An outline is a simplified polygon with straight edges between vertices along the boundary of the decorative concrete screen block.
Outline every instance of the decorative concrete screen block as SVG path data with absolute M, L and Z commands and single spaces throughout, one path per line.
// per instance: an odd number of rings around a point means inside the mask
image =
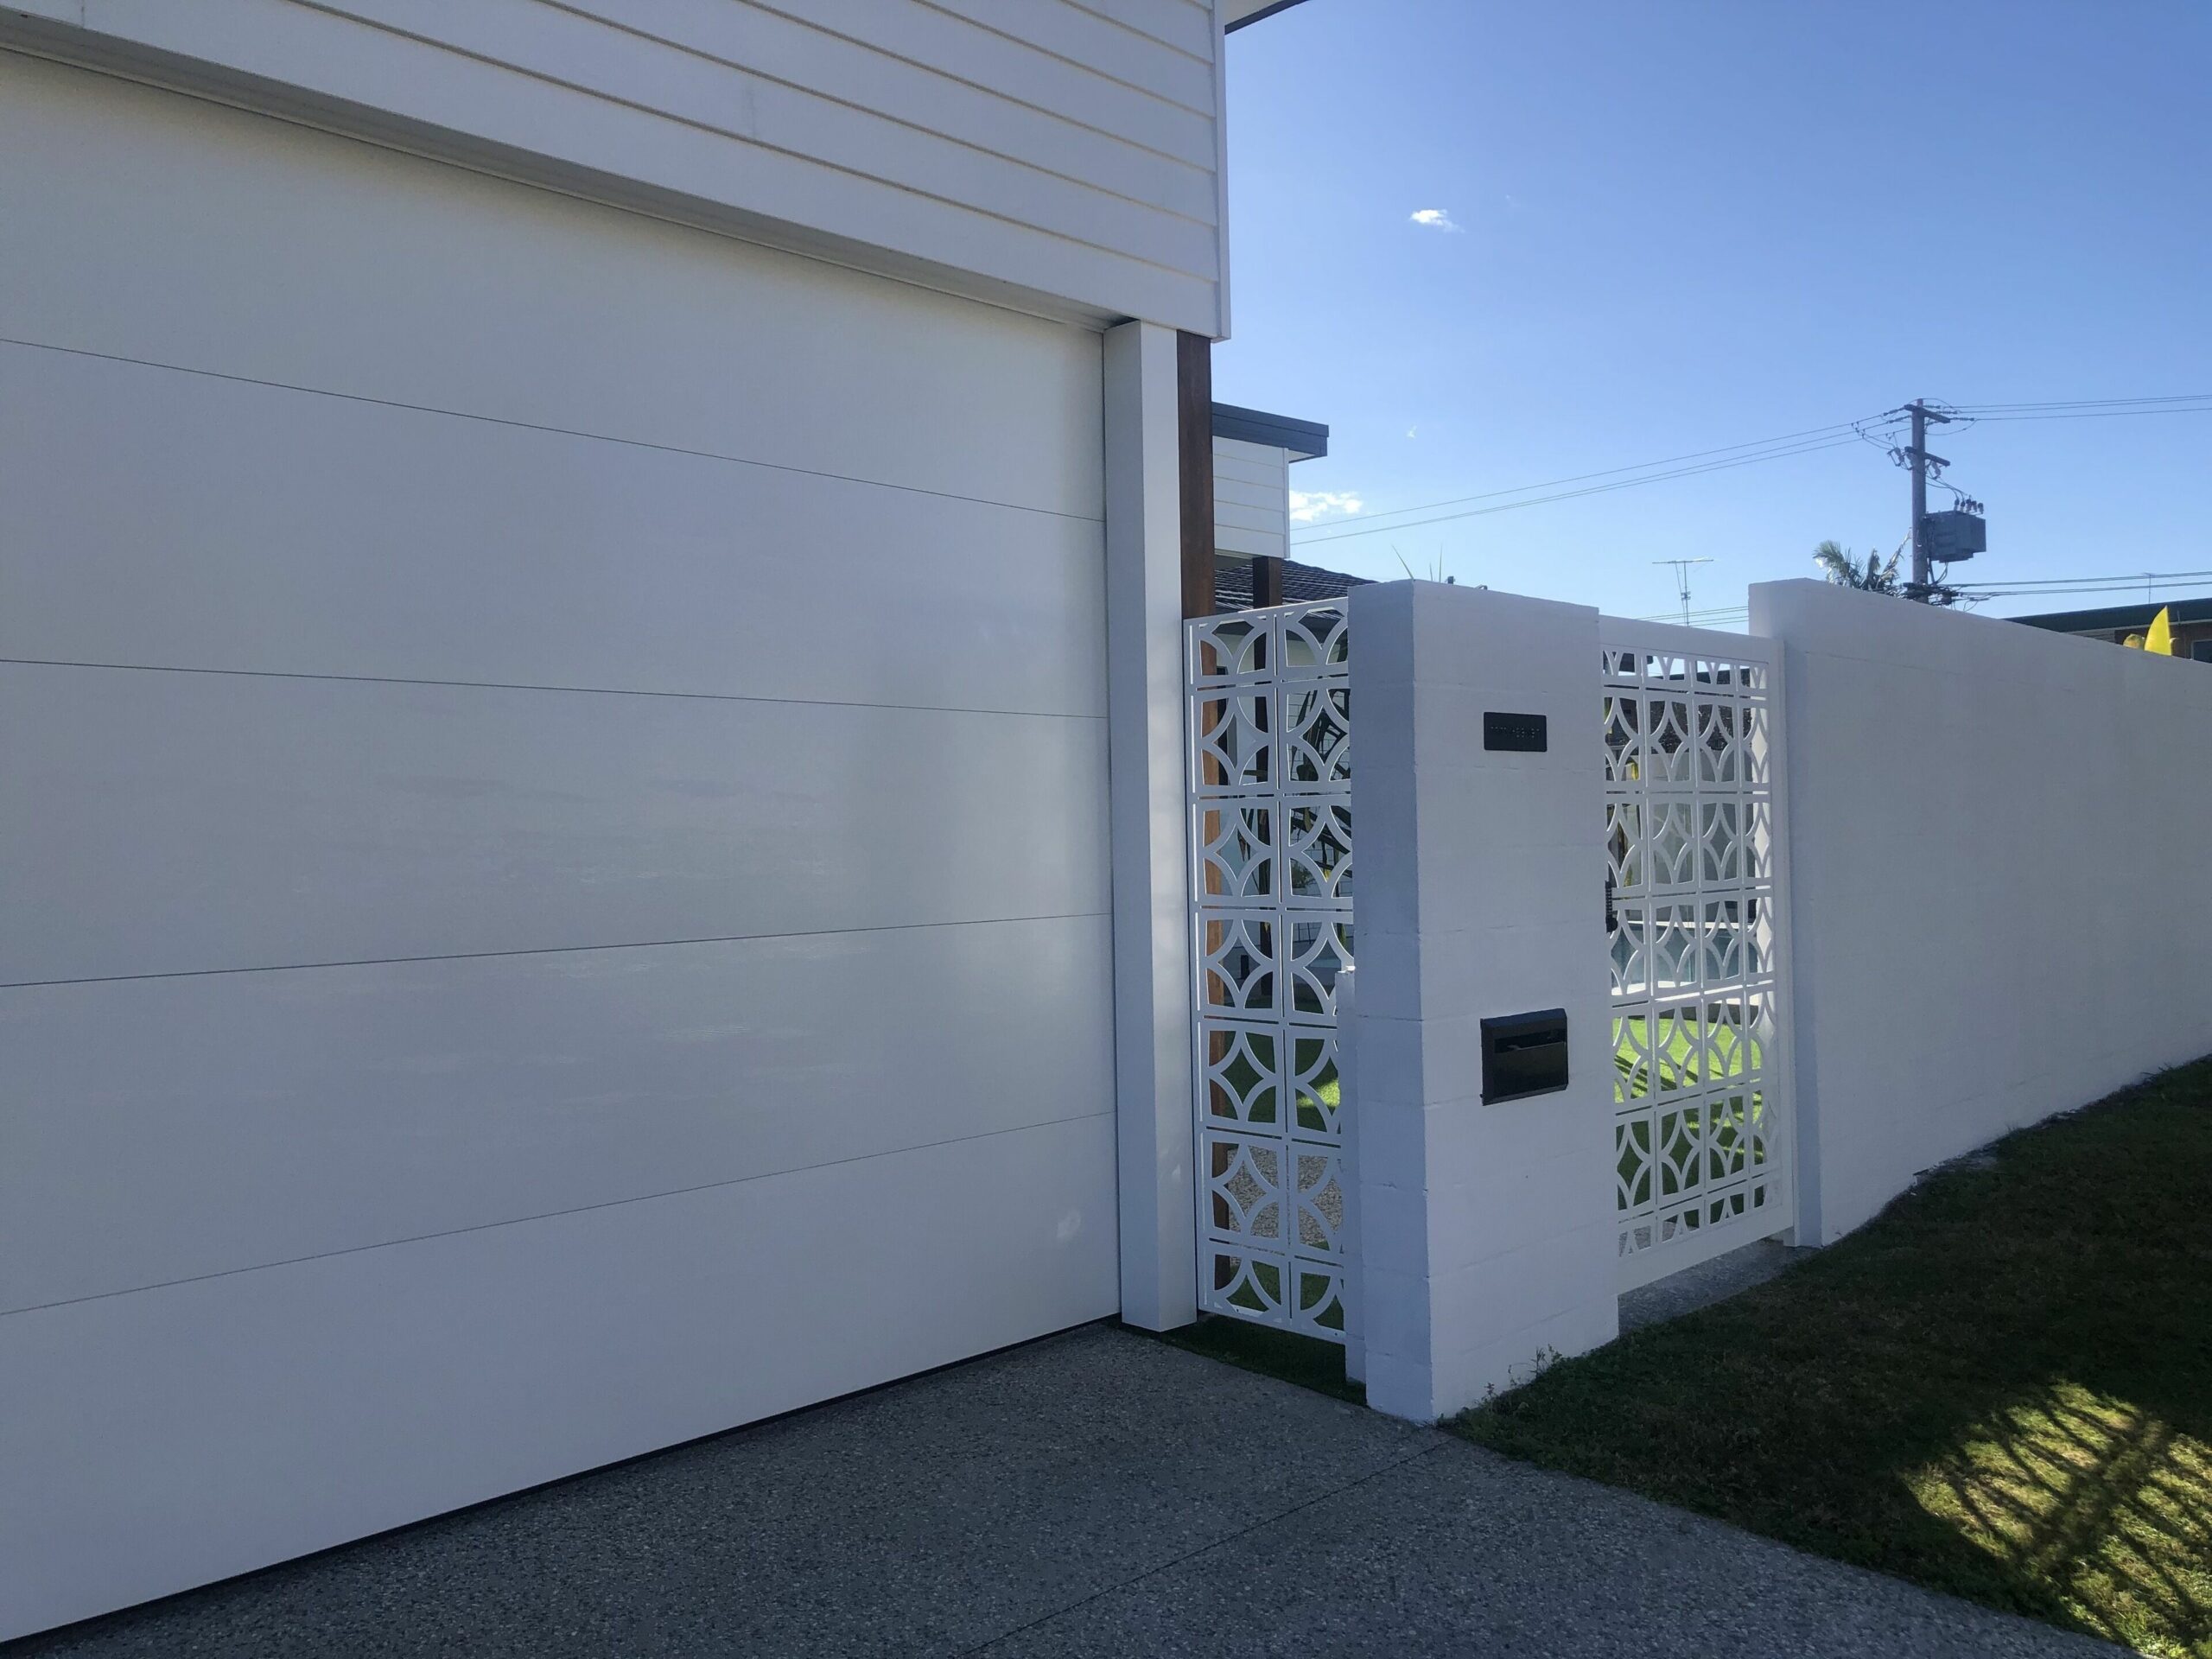
M 1359 1186 L 1361 1334 L 1370 1404 L 1421 1421 L 1451 1414 L 1529 1376 L 1548 1356 L 1587 1351 L 1616 1334 L 1618 1229 L 1611 1175 L 1612 1109 L 1607 1020 L 1602 757 L 1589 664 L 1598 659 L 1599 620 L 1594 610 L 1445 585 L 1404 582 L 1358 588 L 1351 602 L 1362 702 L 1352 813 L 1360 824 L 1360 988 L 1351 1034 L 1359 1093 L 1347 1111 Z M 1567 1089 L 1492 1104 L 1482 1103 L 1483 1020 L 1560 1009 L 1569 1039 Z M 1542 716 L 1551 739 L 1544 749 L 1485 746 L 1486 715 Z
M 1346 1202 L 1341 1172 L 1337 983 L 1352 960 L 1350 643 L 1344 606 L 1333 601 L 1229 613 L 1186 623 L 1192 931 L 1196 967 L 1196 1134 L 1200 1161 L 1198 1303 L 1205 1311 L 1291 1328 L 1332 1341 L 1345 1340 Z
M 1779 1031 L 1785 986 L 1783 859 L 1774 842 L 1782 804 L 1774 773 L 1779 741 L 1770 641 L 1605 617 L 1592 708 L 1602 732 L 1616 1180 L 1623 1289 L 1633 1287 L 1788 1227 L 1793 1219 L 1788 1046 Z
M 2204 850 L 2212 831 L 2212 677 L 2203 665 L 1802 581 L 1752 587 L 1751 627 L 1784 643 L 1796 1071 L 1800 1110 L 1800 1232 L 1807 1243 L 1827 1243 L 1870 1218 L 1924 1169 L 2014 1128 L 2094 1099 L 2147 1071 L 2212 1051 L 2212 903 L 2206 899 Z M 1374 731 L 1372 702 L 1363 707 L 1363 743 Z

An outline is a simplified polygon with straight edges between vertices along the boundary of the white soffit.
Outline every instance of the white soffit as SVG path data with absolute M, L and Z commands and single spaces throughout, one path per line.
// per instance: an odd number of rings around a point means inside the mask
M 1301 3 L 1301 0 L 1224 0 L 1222 10 L 1224 30 L 1232 30 L 1287 10 L 1294 5 Z

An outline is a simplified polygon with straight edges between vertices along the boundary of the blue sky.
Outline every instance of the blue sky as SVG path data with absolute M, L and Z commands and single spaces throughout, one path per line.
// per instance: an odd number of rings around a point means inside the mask
M 1916 396 L 1968 405 L 2212 392 L 2212 3 L 2187 0 L 1310 0 L 1229 40 L 1233 338 L 1216 349 L 1216 397 L 1329 423 L 1332 453 L 1293 471 L 1300 492 L 1352 498 L 1370 514 L 1730 445 L 1878 414 Z M 1642 615 L 1675 608 L 1674 575 L 1654 559 L 1711 557 L 1693 576 L 1697 609 L 1740 604 L 1747 582 L 1810 573 L 1814 542 L 1895 547 L 1909 517 L 1906 477 L 1874 446 L 1848 446 L 1670 482 L 1320 544 L 1339 508 L 1294 531 L 1294 556 L 1368 575 L 1433 573 Z M 2212 413 L 1938 428 L 1952 482 L 1988 504 L 1991 550 L 1954 575 L 1978 583 L 2099 573 L 2212 569 Z M 1992 602 L 1996 613 L 2068 607 L 2069 601 Z

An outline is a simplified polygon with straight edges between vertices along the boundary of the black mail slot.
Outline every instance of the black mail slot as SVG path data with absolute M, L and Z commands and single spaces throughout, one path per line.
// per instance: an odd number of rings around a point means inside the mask
M 1567 1017 L 1564 1009 L 1556 1008 L 1482 1020 L 1482 1100 L 1486 1105 L 1564 1090 L 1568 1086 Z

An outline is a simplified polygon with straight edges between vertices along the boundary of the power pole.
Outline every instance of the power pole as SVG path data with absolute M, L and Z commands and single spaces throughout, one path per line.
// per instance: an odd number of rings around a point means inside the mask
M 1653 560 L 1653 564 L 1671 566 L 1675 571 L 1684 626 L 1689 623 L 1691 592 L 1689 579 L 1689 567 L 1713 562 L 1710 557 Z
M 1930 455 L 1926 449 L 1926 424 L 1930 421 L 1947 424 L 1952 418 L 1927 407 L 1923 400 L 1916 399 L 1904 407 L 1911 420 L 1911 445 L 1900 454 L 1911 471 L 1911 512 L 1912 585 L 1910 596 L 1925 601 L 1932 575 L 1925 529 L 1929 469 L 1931 463 L 1938 469 L 1948 464 L 1943 458 Z

